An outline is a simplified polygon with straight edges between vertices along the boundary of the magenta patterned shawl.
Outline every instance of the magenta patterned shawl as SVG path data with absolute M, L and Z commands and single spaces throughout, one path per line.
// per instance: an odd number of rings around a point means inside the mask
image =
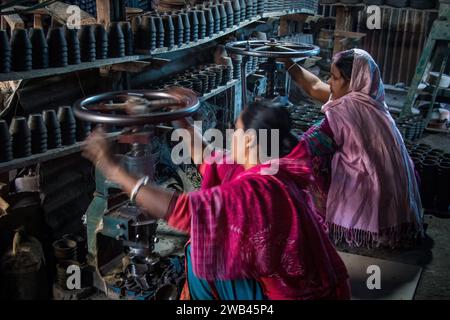
M 337 287 L 346 285 L 347 273 L 345 267 L 328 237 L 319 214 L 313 204 L 310 194 L 306 191 L 312 177 L 305 143 L 302 142 L 287 156 L 279 160 L 279 172 L 274 175 L 260 175 L 260 169 L 270 164 L 263 164 L 233 176 L 230 181 L 218 185 L 212 181 L 219 178 L 217 169 L 213 171 L 217 177 L 204 177 L 211 187 L 189 194 L 189 206 L 192 217 L 191 224 L 191 240 L 193 271 L 199 277 L 207 280 L 252 278 L 260 281 L 264 287 L 265 293 L 272 299 L 316 299 L 337 296 Z

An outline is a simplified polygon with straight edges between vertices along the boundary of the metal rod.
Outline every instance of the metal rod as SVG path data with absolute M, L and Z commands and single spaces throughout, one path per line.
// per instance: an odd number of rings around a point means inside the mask
M 425 127 L 428 127 L 429 122 L 430 122 L 435 102 L 437 98 L 438 93 L 440 86 L 439 86 L 443 75 L 447 66 L 449 58 L 450 52 L 450 44 L 449 42 L 446 52 L 446 54 L 443 61 L 442 62 L 440 71 L 438 79 L 434 89 L 432 98 L 425 122 Z
M 249 59 L 249 57 L 247 56 L 242 56 L 241 71 L 241 77 L 242 97 L 242 108 L 245 108 L 247 105 L 247 97 L 246 74 L 246 66 Z

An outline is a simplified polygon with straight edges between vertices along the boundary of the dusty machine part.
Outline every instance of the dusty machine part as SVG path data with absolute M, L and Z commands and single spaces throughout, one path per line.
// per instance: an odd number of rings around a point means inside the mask
M 261 67 L 265 72 L 267 79 L 266 98 L 272 98 L 276 95 L 275 87 L 276 60 L 281 58 L 288 59 L 286 58 L 294 59 L 305 58 L 316 55 L 320 53 L 319 47 L 308 44 L 296 44 L 276 41 L 274 38 L 269 40 L 253 40 L 232 42 L 228 43 L 225 47 L 228 52 L 242 57 L 242 63 L 240 64 L 241 72 L 240 71 L 241 76 L 245 76 L 246 66 L 251 57 L 256 57 L 267 58 L 267 62 L 262 64 Z M 242 81 L 242 92 L 246 92 L 246 81 Z M 246 105 L 247 101 L 246 94 L 242 94 L 243 105 Z
M 110 298 L 140 300 L 154 299 L 160 297 L 170 299 L 178 295 L 184 274 L 184 259 L 179 256 L 166 256 L 158 254 L 154 247 L 157 243 L 157 220 L 149 218 L 143 209 L 130 201 L 127 194 L 123 193 L 118 186 L 104 178 L 98 170 L 96 176 L 96 191 L 93 199 L 85 214 L 87 230 L 88 263 L 92 270 L 93 286 L 101 290 Z M 155 144 L 159 144 L 154 125 L 191 115 L 199 109 L 200 104 L 196 94 L 192 90 L 174 87 L 166 90 L 145 90 L 114 92 L 97 95 L 80 100 L 74 106 L 75 114 L 80 120 L 117 126 L 128 127 L 122 132 L 118 142 L 128 146 L 129 151 L 124 154 L 119 154 L 115 157 L 123 167 L 136 176 L 147 176 L 156 183 L 156 166 L 158 162 L 158 152 L 155 152 Z

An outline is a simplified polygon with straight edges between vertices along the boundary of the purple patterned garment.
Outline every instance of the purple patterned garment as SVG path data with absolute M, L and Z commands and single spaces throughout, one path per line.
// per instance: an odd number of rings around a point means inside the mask
M 420 197 L 413 167 L 402 138 L 386 106 L 384 96 L 384 87 L 378 66 L 369 54 L 362 50 L 354 49 L 355 56 L 350 87 L 351 92 L 340 99 L 332 100 L 325 104 L 322 109 L 326 116 L 326 121 L 331 129 L 334 143 L 334 152 L 331 163 L 331 179 L 326 202 L 326 221 L 331 237 L 337 242 L 345 241 L 351 246 L 376 246 L 380 245 L 394 247 L 401 245 L 403 241 L 423 236 L 423 218 Z M 305 135 L 304 139 L 313 141 L 325 133 L 312 130 Z M 310 142 L 310 150 L 316 149 Z

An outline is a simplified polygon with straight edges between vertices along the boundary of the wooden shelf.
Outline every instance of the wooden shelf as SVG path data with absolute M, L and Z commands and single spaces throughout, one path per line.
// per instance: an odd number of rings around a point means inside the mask
M 239 29 L 249 25 L 260 20 L 262 16 L 256 16 L 251 19 L 246 20 L 237 25 L 220 32 L 212 36 L 201 39 L 195 42 L 191 42 L 187 44 L 180 46 L 171 48 L 170 50 L 166 47 L 156 49 L 150 53 L 154 56 L 159 56 L 195 47 L 212 41 L 234 32 Z
M 260 20 L 261 18 L 282 16 L 288 14 L 302 13 L 305 14 L 315 14 L 311 10 L 304 9 L 291 11 L 287 10 L 283 11 L 264 13 L 262 16 L 258 15 L 250 19 L 244 21 L 237 25 L 220 32 L 212 36 L 194 42 L 171 48 L 164 47 L 148 52 L 139 52 L 135 55 L 118 58 L 111 58 L 99 60 L 92 62 L 84 62 L 80 64 L 63 67 L 40 69 L 36 69 L 28 71 L 20 72 L 0 73 L 0 81 L 7 81 L 29 79 L 44 77 L 97 68 L 117 64 L 129 62 L 149 59 L 153 57 L 163 56 L 172 53 L 199 46 L 215 40 Z
M 97 68 L 110 65 L 117 64 L 139 60 L 149 59 L 152 56 L 148 55 L 134 55 L 132 56 L 128 56 L 117 58 L 111 58 L 99 60 L 92 62 L 85 62 L 75 65 L 70 65 L 66 67 L 57 67 L 42 69 L 36 69 L 28 71 L 4 73 L 0 73 L 0 81 L 6 81 L 27 79 L 38 78 L 42 77 L 68 73 L 78 71 L 90 69 Z
M 205 38 L 198 41 L 183 45 L 178 47 L 174 47 L 169 50 L 167 47 L 159 48 L 147 54 L 139 54 L 117 58 L 112 58 L 99 60 L 92 62 L 84 62 L 80 64 L 64 67 L 40 69 L 36 69 L 28 71 L 20 72 L 0 73 L 0 81 L 6 81 L 28 79 L 50 76 L 95 68 L 111 65 L 135 61 L 149 59 L 153 57 L 160 56 L 187 49 L 196 47 L 214 40 L 231 33 L 237 30 L 261 19 L 261 16 L 257 16 L 252 19 L 244 21 L 237 25 L 220 32 L 210 37 Z
M 10 161 L 0 163 L 0 173 L 10 171 L 15 169 L 22 168 L 33 165 L 38 163 L 47 161 L 65 156 L 76 153 L 81 151 L 81 149 L 85 144 L 85 142 L 78 142 L 74 144 L 69 146 L 63 146 L 59 148 L 51 149 L 44 153 L 31 155 L 32 156 L 22 158 L 14 159 Z M 120 132 L 116 132 L 108 134 L 107 139 L 108 141 L 112 141 L 116 139 L 120 134 Z
M 210 91 L 212 92 L 207 93 L 201 97 L 200 96 L 200 101 L 204 101 L 229 89 L 235 86 L 239 83 L 239 80 L 234 79 L 234 80 L 229 81 L 226 85 L 222 86 L 219 87 L 214 90 Z
M 80 152 L 85 143 L 83 142 L 78 142 L 74 144 L 69 146 L 63 146 L 59 148 L 49 150 L 44 153 L 32 155 L 28 157 L 20 158 L 5 162 L 0 163 L 0 173 L 37 164 L 38 163 L 43 162 L 62 157 L 79 152 Z M 215 89 L 199 98 L 202 102 L 233 87 L 238 84 L 239 80 L 232 80 L 226 84 Z M 112 141 L 114 140 L 119 136 L 121 132 L 116 132 L 108 134 L 107 140 Z
M 383 5 L 376 5 L 382 9 L 391 9 L 408 10 L 424 12 L 434 12 L 438 14 L 439 10 L 435 8 L 433 9 L 417 9 L 409 6 L 407 7 L 396 7 L 385 4 Z M 326 4 L 320 4 L 318 5 L 325 6 L 330 6 L 349 7 L 359 7 L 364 8 L 370 6 L 370 4 L 363 3 L 349 4 L 337 2 L 338 3 Z
M 278 17 L 291 14 L 308 14 L 312 15 L 316 14 L 313 10 L 305 9 L 300 9 L 298 10 L 286 10 L 278 11 L 263 13 L 262 18 L 277 17 Z

